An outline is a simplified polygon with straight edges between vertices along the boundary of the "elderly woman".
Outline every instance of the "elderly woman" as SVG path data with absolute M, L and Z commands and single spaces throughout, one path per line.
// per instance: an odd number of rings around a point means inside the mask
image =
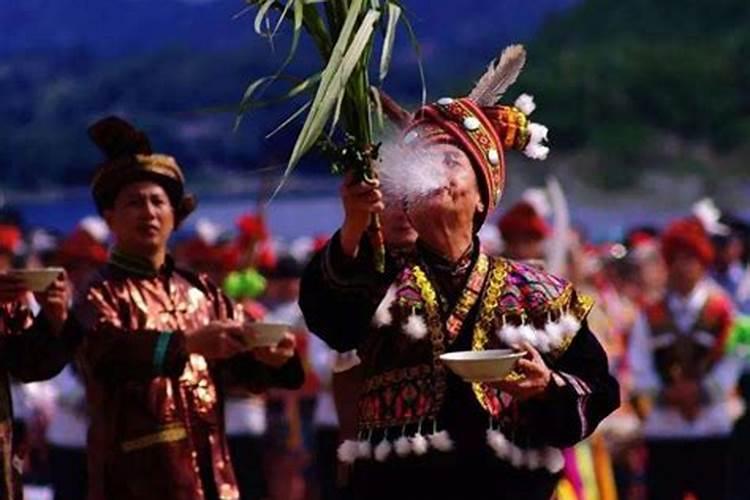
M 606 355 L 585 322 L 592 303 L 561 279 L 513 261 L 491 257 L 482 252 L 476 234 L 500 198 L 505 178 L 504 148 L 522 149 L 531 156 L 543 156 L 547 151 L 539 142 L 546 129 L 526 120 L 532 104 L 526 96 L 515 107 L 496 106 L 498 88 L 490 83 L 498 74 L 488 74 L 468 98 L 443 98 L 402 121 L 405 129 L 398 146 L 408 152 L 393 158 L 409 158 L 409 175 L 427 167 L 441 178 L 424 181 L 432 188 L 400 199 L 419 238 L 414 252 L 407 259 L 391 260 L 382 275 L 373 270 L 370 248 L 363 237 L 372 214 L 385 209 L 379 183 L 362 183 L 348 177 L 341 191 L 346 218 L 340 230 L 309 265 L 303 278 L 300 302 L 310 329 L 339 352 L 357 348 L 363 365 L 364 381 L 358 404 L 358 440 L 344 442 L 339 449 L 339 459 L 353 463 L 353 489 L 356 498 L 504 498 L 549 499 L 563 462 L 559 449 L 583 440 L 619 403 L 617 382 L 609 375 Z M 518 362 L 514 377 L 495 383 L 467 383 L 449 371 L 439 358 L 445 352 L 509 348 L 526 351 L 526 357 Z M 507 71 L 509 57 L 523 58 L 523 48 L 513 46 L 493 71 Z M 400 188 L 389 186 L 389 203 Z

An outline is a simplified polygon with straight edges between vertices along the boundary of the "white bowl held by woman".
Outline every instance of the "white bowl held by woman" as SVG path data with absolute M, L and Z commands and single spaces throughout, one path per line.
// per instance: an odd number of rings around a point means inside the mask
M 518 360 L 525 356 L 526 352 L 507 349 L 495 349 L 497 350 L 473 351 L 463 351 L 447 353 L 440 356 L 440 360 L 453 372 L 468 382 L 489 382 L 502 380 L 513 370 Z

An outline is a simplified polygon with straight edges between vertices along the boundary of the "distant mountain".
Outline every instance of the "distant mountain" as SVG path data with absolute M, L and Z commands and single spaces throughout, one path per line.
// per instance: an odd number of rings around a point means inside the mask
M 99 155 L 86 137 L 85 128 L 95 119 L 115 112 L 130 118 L 151 135 L 156 148 L 173 153 L 186 167 L 193 177 L 215 178 L 222 168 L 252 168 L 282 162 L 287 156 L 295 128 L 269 142 L 262 137 L 293 111 L 294 105 L 253 112 L 245 121 L 237 134 L 232 134 L 233 109 L 248 82 L 273 71 L 283 56 L 288 36 L 281 34 L 274 55 L 267 42 L 254 34 L 252 26 L 255 10 L 235 19 L 245 5 L 241 0 L 24 0 L 5 2 L 0 9 L 0 137 L 0 186 L 36 189 L 51 185 L 85 185 Z M 490 59 L 509 42 L 529 40 L 541 24 L 578 1 L 574 0 L 478 0 L 449 2 L 433 0 L 404 1 L 422 47 L 431 99 L 447 93 L 464 92 Z M 407 103 L 418 101 L 420 88 L 412 48 L 403 29 L 398 36 L 391 73 L 386 84 L 388 91 Z M 289 73 L 304 77 L 317 56 L 303 49 Z
M 158 49 L 168 45 L 188 46 L 201 52 L 250 44 L 257 40 L 251 28 L 255 10 L 234 20 L 234 16 L 246 8 L 242 0 L 19 0 L 4 2 L 0 10 L 0 54 L 7 55 L 24 51 L 58 51 L 74 48 L 105 56 L 120 56 Z M 575 4 L 577 0 L 476 0 L 451 2 L 432 0 L 406 0 L 406 5 L 421 36 L 444 43 L 452 41 L 458 46 L 477 48 L 477 42 L 529 37 L 548 14 Z

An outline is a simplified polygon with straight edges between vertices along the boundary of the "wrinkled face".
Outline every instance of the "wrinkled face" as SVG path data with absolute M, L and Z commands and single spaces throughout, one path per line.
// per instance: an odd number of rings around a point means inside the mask
M 115 238 L 118 247 L 135 255 L 147 257 L 166 249 L 167 242 L 174 229 L 175 223 L 174 210 L 164 189 L 154 182 L 144 181 L 126 185 L 119 192 L 111 209 L 105 210 L 104 216 Z
M 413 246 L 417 239 L 417 233 L 409 221 L 404 209 L 404 205 L 396 201 L 386 205 L 386 209 L 381 216 L 384 240 L 386 245 L 390 248 L 398 250 L 401 249 L 407 249 Z
M 688 251 L 677 251 L 673 256 L 668 266 L 669 276 L 669 282 L 672 288 L 683 294 L 689 293 L 705 274 L 706 270 L 701 260 L 697 258 L 694 254 Z
M 474 217 L 483 207 L 478 187 L 476 175 L 469 159 L 466 154 L 457 147 L 452 145 L 443 144 L 434 146 L 431 150 L 441 154 L 443 163 L 447 170 L 446 179 L 446 185 L 439 189 L 435 190 L 408 207 L 408 216 L 417 232 L 423 239 L 428 239 L 429 235 L 448 226 L 452 228 L 463 230 L 473 230 Z

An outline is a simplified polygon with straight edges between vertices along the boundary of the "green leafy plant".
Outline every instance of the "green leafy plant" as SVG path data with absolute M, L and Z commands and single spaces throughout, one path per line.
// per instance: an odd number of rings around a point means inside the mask
M 346 162 L 336 161 L 336 172 L 352 171 L 361 179 L 369 181 L 375 178 L 372 163 L 377 150 L 373 143 L 376 127 L 383 122 L 377 91 L 370 74 L 376 40 L 381 34 L 377 81 L 381 85 L 389 70 L 398 23 L 404 24 L 419 60 L 419 47 L 413 29 L 403 12 L 402 2 L 398 0 L 261 0 L 247 0 L 247 10 L 256 10 L 254 24 L 255 32 L 273 42 L 283 23 L 292 24 L 292 37 L 288 54 L 276 72 L 253 81 L 246 89 L 238 109 L 237 124 L 249 111 L 304 95 L 308 96 L 307 101 L 276 129 L 271 134 L 287 126 L 295 119 L 306 112 L 305 120 L 295 142 L 282 178 L 271 198 L 277 194 L 305 154 L 315 147 L 322 147 L 329 156 Z M 322 58 L 322 69 L 304 78 L 289 78 L 284 73 L 298 50 L 304 32 Z M 374 216 L 369 232 L 375 251 L 376 267 L 382 271 L 384 266 L 384 248 L 378 218 Z M 293 85 L 283 94 L 269 98 L 265 95 L 273 84 L 283 80 L 292 81 Z M 420 62 L 419 67 L 424 99 L 424 74 Z

